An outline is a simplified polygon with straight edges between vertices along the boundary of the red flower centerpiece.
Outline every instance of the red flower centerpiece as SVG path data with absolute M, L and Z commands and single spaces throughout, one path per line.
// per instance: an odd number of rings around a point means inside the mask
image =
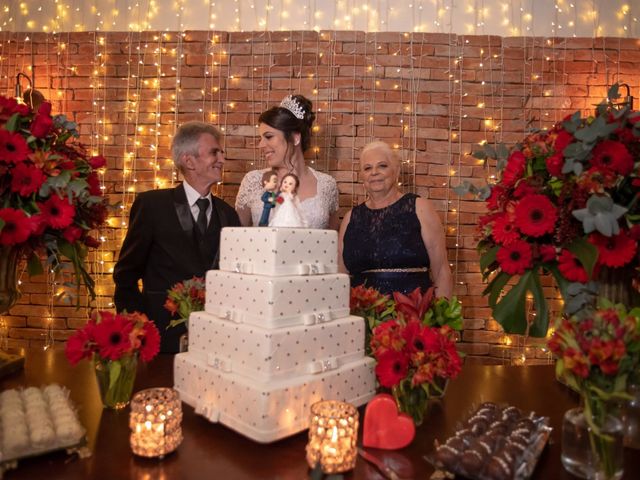
M 545 336 L 548 329 L 549 311 L 539 276 L 548 273 L 553 275 L 565 301 L 565 311 L 571 315 L 593 301 L 599 286 L 594 281 L 604 274 L 624 282 L 625 291 L 633 298 L 640 284 L 640 253 L 637 246 L 640 228 L 640 113 L 631 109 L 630 105 L 611 103 L 619 96 L 617 84 L 609 91 L 608 99 L 598 105 L 594 116 L 582 118 L 579 112 L 558 123 L 551 129 L 530 134 L 510 152 L 501 145 L 496 148 L 486 144 L 484 150 L 475 154 L 479 158 L 498 158 L 499 182 L 479 190 L 468 182 L 455 189 L 460 193 L 468 192 L 477 193 L 487 201 L 488 213 L 480 218 L 481 239 L 478 245 L 482 275 L 490 281 L 484 293 L 488 294 L 494 317 L 508 333 L 529 334 L 533 336 Z M 536 311 L 535 320 L 530 325 L 526 315 L 526 298 L 532 296 Z M 623 301 L 632 303 L 638 298 Z
M 147 362 L 154 358 L 159 351 L 160 335 L 155 323 L 139 312 L 114 314 L 107 311 L 97 311 L 87 324 L 67 340 L 65 353 L 70 363 L 75 366 L 82 359 L 93 359 L 102 400 L 105 407 L 119 409 L 127 405 L 131 396 L 136 373 L 138 356 L 142 361 Z
M 85 285 L 91 297 L 95 298 L 94 283 L 85 265 L 88 247 L 94 247 L 100 244 L 90 233 L 106 222 L 107 206 L 96 170 L 105 166 L 105 159 L 100 156 L 91 157 L 82 146 L 73 141 L 78 135 L 75 123 L 69 121 L 62 115 L 51 117 L 51 103 L 43 102 L 36 113 L 13 99 L 0 96 L 0 313 L 7 311 L 17 300 L 16 265 L 24 255 L 28 258 L 28 271 L 31 276 L 44 272 L 43 264 L 57 275 L 63 274 L 72 267 L 76 289 L 64 292 L 74 296 L 81 285 Z M 69 279 L 63 279 L 59 284 L 66 285 Z
M 622 477 L 622 423 L 611 415 L 616 403 L 632 398 L 627 394 L 627 386 L 630 381 L 637 381 L 640 367 L 640 307 L 627 313 L 622 305 L 614 305 L 606 301 L 601 301 L 599 309 L 593 310 L 588 308 L 569 318 L 560 319 L 548 343 L 550 349 L 557 359 L 556 372 L 567 384 L 582 396 L 582 408 L 571 410 L 565 415 L 563 429 L 568 428 L 563 434 L 563 463 L 570 472 L 590 478 L 612 479 Z M 573 442 L 581 439 L 586 443 L 581 450 Z M 579 459 L 573 458 L 576 452 L 590 452 L 590 458 L 581 453 Z M 574 432 L 584 425 L 585 434 L 581 437 Z M 579 467 L 594 470 L 590 472 L 575 470 Z
M 371 330 L 369 347 L 371 356 L 377 361 L 375 372 L 381 386 L 391 392 L 400 411 L 409 414 L 417 425 L 422 423 L 428 399 L 435 395 L 442 395 L 447 379 L 456 377 L 461 369 L 462 361 L 456 349 L 456 331 L 462 328 L 461 304 L 454 296 L 451 300 L 434 297 L 432 287 L 422 294 L 419 288 L 407 295 L 397 292 L 393 292 L 393 300 L 371 288 L 359 286 L 351 290 L 351 311 L 353 315 L 364 314 L 368 320 L 367 325 Z
M 192 277 L 194 278 L 176 283 L 171 289 L 167 291 L 167 297 L 164 306 L 171 314 L 180 318 L 170 321 L 170 328 L 184 323 L 188 328 L 188 321 L 189 317 L 192 312 L 204 310 L 205 298 L 205 280 L 201 277 Z

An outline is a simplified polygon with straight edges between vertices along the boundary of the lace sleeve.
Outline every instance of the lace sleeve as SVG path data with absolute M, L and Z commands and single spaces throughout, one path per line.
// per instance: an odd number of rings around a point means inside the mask
M 263 188 L 261 184 L 261 181 L 263 170 L 254 170 L 247 173 L 242 180 L 237 195 L 235 205 L 236 210 L 239 209 L 247 208 L 251 209 L 256 197 L 258 200 L 261 196 Z
M 338 210 L 339 206 L 339 192 L 336 180 L 332 177 L 329 176 L 327 187 L 327 195 L 329 207 L 329 212 L 332 213 Z

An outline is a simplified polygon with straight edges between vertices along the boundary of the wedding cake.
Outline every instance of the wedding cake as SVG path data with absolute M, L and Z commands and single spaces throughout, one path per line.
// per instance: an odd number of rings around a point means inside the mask
M 296 228 L 248 228 L 234 227 L 221 230 L 220 269 L 207 272 L 205 311 L 193 313 L 189 320 L 189 351 L 176 355 L 174 370 L 175 387 L 184 401 L 212 422 L 219 422 L 258 442 L 271 442 L 309 428 L 309 406 L 320 400 L 341 400 L 360 406 L 373 397 L 375 390 L 374 361 L 364 355 L 365 329 L 364 319 L 349 315 L 349 280 L 347 275 L 337 273 L 337 235 L 336 231 Z

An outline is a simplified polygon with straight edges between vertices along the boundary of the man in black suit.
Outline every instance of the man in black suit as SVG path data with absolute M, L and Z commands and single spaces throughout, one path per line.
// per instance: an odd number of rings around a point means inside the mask
M 184 177 L 183 183 L 175 188 L 147 191 L 139 194 L 131 207 L 129 225 L 113 275 L 115 286 L 114 300 L 117 310 L 138 311 L 145 313 L 158 327 L 161 333 L 161 352 L 178 352 L 179 338 L 185 331 L 184 325 L 167 329 L 172 316 L 163 306 L 167 297 L 167 292 L 175 283 L 197 276 L 203 276 L 208 270 L 218 268 L 218 258 L 221 227 L 240 226 L 239 219 L 234 209 L 222 200 L 210 194 L 212 185 L 222 180 L 222 170 L 225 159 L 220 145 L 221 134 L 214 126 L 199 122 L 190 122 L 181 126 L 175 134 L 172 144 L 172 155 L 175 165 Z M 142 291 L 137 283 L 142 279 Z

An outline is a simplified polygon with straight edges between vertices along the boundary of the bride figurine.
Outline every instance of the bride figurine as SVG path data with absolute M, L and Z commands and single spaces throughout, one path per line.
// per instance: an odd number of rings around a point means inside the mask
M 307 223 L 303 216 L 300 207 L 300 203 L 297 197 L 297 189 L 299 185 L 299 179 L 295 174 L 289 173 L 283 177 L 280 187 L 280 197 L 282 200 L 275 209 L 275 213 L 269 223 L 269 227 L 306 227 Z

